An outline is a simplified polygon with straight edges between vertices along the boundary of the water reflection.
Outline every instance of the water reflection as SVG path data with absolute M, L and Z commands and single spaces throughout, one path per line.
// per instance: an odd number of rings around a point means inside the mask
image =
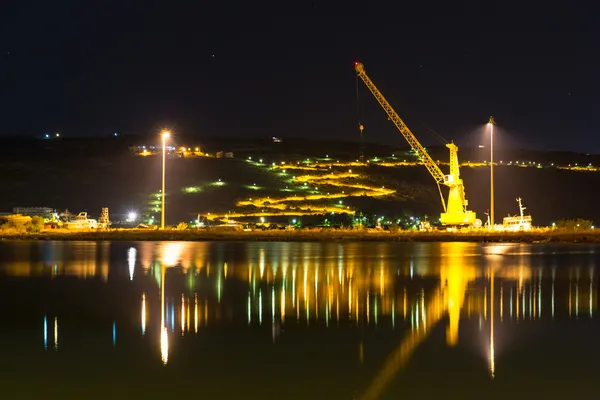
M 359 399 L 378 399 L 399 372 L 409 363 L 416 349 L 438 328 L 444 333 L 447 346 L 461 346 L 462 330 L 475 328 L 478 332 L 491 377 L 497 376 L 501 355 L 497 348 L 506 332 L 528 322 L 570 318 L 574 321 L 593 318 L 597 308 L 596 258 L 593 248 L 579 247 L 568 265 L 558 265 L 556 256 L 542 255 L 549 247 L 522 245 L 482 245 L 461 243 L 423 244 L 364 243 L 335 244 L 289 243 L 204 243 L 171 242 L 159 244 L 137 243 L 124 247 L 105 243 L 37 244 L 15 245 L 13 253 L 0 264 L 0 274 L 12 277 L 57 278 L 75 276 L 82 279 L 99 278 L 105 282 L 131 282 L 128 290 L 135 291 L 134 304 L 123 305 L 135 310 L 136 335 L 151 340 L 164 365 L 184 352 L 169 354 L 170 343 L 176 350 L 181 336 L 198 335 L 210 325 L 268 329 L 272 342 L 277 343 L 289 326 L 307 329 L 350 327 L 397 331 L 398 341 L 357 393 Z M 362 340 L 356 342 L 354 357 L 362 364 L 367 350 Z M 44 348 L 48 347 L 51 318 L 43 315 Z M 54 348 L 58 350 L 58 316 L 54 316 L 53 327 Z M 61 315 L 66 344 L 75 333 L 68 335 L 68 318 Z M 112 318 L 112 344 L 117 347 L 116 321 Z M 119 344 L 123 341 L 125 329 L 119 321 Z
M 136 256 L 137 251 L 134 247 L 130 247 L 128 251 L 128 264 L 129 268 L 130 280 L 133 280 L 135 268 Z
M 108 280 L 110 243 L 106 242 L 99 243 L 95 242 L 79 242 L 75 244 L 67 242 L 24 242 L 20 243 L 11 243 L 12 254 L 4 254 L 0 262 L 0 273 L 15 277 L 46 277 L 73 276 L 86 279 L 99 278 L 105 281 Z

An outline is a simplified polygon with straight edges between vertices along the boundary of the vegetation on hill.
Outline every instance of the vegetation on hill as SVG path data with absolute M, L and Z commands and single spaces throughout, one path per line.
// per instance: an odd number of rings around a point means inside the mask
M 3 194 L 0 198 L 0 211 L 10 212 L 13 207 L 46 206 L 73 212 L 86 211 L 97 217 L 102 207 L 109 207 L 113 220 L 120 219 L 130 210 L 157 215 L 160 209 L 161 157 L 134 157 L 129 151 L 129 146 L 144 143 L 149 139 L 122 136 L 117 138 L 13 141 L 0 146 Z M 311 190 L 322 194 L 346 191 L 343 187 L 319 184 L 308 190 L 289 179 L 309 172 L 272 170 L 272 164 L 299 162 L 307 158 L 352 161 L 360 156 L 360 143 L 321 142 L 294 140 L 275 143 L 269 140 L 197 140 L 178 137 L 179 142 L 192 141 L 201 145 L 204 151 L 232 151 L 235 159 L 197 158 L 169 158 L 167 169 L 167 223 L 190 222 L 200 214 L 242 211 L 260 213 L 264 207 L 249 206 L 239 207 L 238 202 L 265 196 L 274 200 L 293 195 L 306 197 Z M 508 214 L 516 214 L 518 209 L 515 199 L 521 196 L 536 225 L 549 225 L 560 220 L 600 219 L 600 213 L 592 196 L 585 194 L 600 183 L 600 173 L 563 170 L 551 167 L 552 163 L 599 164 L 597 157 L 570 153 L 539 153 L 518 151 L 504 156 L 534 163 L 526 166 L 503 165 L 496 168 L 496 223 Z M 427 215 L 434 221 L 442 207 L 436 185 L 423 166 L 403 166 L 383 167 L 374 162 L 362 167 L 353 167 L 353 172 L 361 175 L 360 180 L 339 180 L 345 184 L 359 183 L 375 187 L 384 187 L 394 192 L 383 196 L 361 195 L 343 198 L 319 200 L 315 208 L 319 217 L 324 206 L 333 207 L 340 214 L 346 209 L 361 211 L 370 217 L 381 216 L 393 221 L 406 217 Z M 462 167 L 461 171 L 470 207 L 485 221 L 484 213 L 489 207 L 489 167 Z M 405 148 L 365 144 L 362 149 L 366 158 L 392 158 L 411 161 L 415 157 Z M 482 160 L 485 155 L 480 149 L 461 149 L 460 160 Z M 307 202 L 285 203 L 283 211 L 292 212 L 311 203 Z M 434 159 L 446 160 L 447 151 L 443 148 L 430 148 Z M 263 161 L 262 166 L 247 162 L 248 157 Z

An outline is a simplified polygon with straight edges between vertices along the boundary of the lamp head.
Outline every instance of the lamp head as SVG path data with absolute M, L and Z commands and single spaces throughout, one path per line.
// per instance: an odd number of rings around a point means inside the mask
M 161 134 L 161 135 L 163 139 L 167 139 L 170 135 L 170 132 L 168 131 L 163 131 Z
M 492 125 L 496 124 L 494 119 L 493 116 L 490 116 L 490 118 L 488 122 L 488 125 Z

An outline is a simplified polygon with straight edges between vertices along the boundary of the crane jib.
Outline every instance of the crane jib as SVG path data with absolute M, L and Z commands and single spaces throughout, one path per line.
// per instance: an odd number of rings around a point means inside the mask
M 445 184 L 445 175 L 430 156 L 407 126 L 387 101 L 385 98 L 366 74 L 363 67 L 360 71 L 357 67 L 358 74 L 380 104 L 390 119 L 396 126 L 418 157 L 424 164 L 435 180 L 440 183 Z M 363 64 L 357 64 L 361 66 Z
M 423 163 L 438 185 L 442 184 L 449 187 L 448 201 L 444 202 L 444 198 L 440 190 L 440 195 L 444 212 L 441 214 L 440 221 L 442 225 L 451 226 L 481 226 L 481 221 L 476 219 L 475 213 L 466 209 L 468 203 L 466 199 L 462 179 L 460 179 L 458 158 L 457 154 L 458 148 L 454 143 L 450 143 L 445 146 L 450 150 L 450 174 L 444 174 L 436 163 L 399 116 L 367 75 L 364 67 L 361 63 L 355 62 L 355 69 L 358 75 L 382 107 L 390 119 L 395 125 L 416 154 L 419 160 Z

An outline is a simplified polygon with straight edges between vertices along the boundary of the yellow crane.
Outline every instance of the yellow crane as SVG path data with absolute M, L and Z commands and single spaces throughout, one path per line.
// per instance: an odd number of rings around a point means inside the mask
M 464 187 L 462 179 L 460 178 L 458 156 L 458 147 L 452 142 L 445 146 L 449 148 L 450 154 L 450 173 L 446 175 L 441 170 L 400 117 L 398 115 L 382 94 L 368 76 L 362 63 L 356 62 L 355 69 L 358 75 L 380 104 L 389 117 L 425 166 L 436 182 L 441 199 L 444 212 L 440 215 L 440 221 L 442 225 L 450 227 L 466 226 L 477 227 L 481 227 L 481 220 L 476 218 L 476 214 L 472 211 L 467 210 L 468 201 L 466 200 Z M 449 187 L 449 193 L 447 202 L 445 201 L 440 188 L 440 184 Z

